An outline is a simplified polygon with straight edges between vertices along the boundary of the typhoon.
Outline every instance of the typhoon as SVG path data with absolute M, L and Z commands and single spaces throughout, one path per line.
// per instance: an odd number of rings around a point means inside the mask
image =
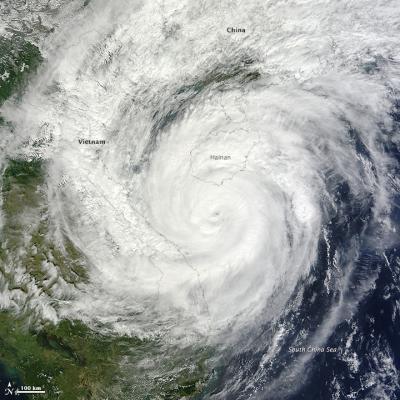
M 31 347 L 11 352 L 10 331 L 0 330 L 1 338 L 7 349 L 0 362 L 15 369 L 15 380 L 24 384 L 41 383 L 51 399 L 170 399 L 259 400 L 400 399 L 400 293 L 399 254 L 400 5 L 395 1 L 220 1 L 82 1 L 42 3 L 37 0 L 24 7 L 2 6 L 3 37 L 16 41 L 15 30 L 41 54 L 35 70 L 24 57 L 29 74 L 1 105 L 2 211 L 0 215 L 0 305 L 3 325 L 11 324 Z M 40 360 L 35 364 L 23 364 L 21 350 Z M 3 86 L 11 74 L 5 67 L 0 72 Z M 26 20 L 41 20 L 29 29 Z M 71 366 L 58 369 L 59 361 Z

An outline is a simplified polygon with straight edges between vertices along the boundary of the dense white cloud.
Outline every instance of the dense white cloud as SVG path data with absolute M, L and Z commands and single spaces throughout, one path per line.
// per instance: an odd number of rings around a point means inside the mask
M 370 194 L 379 198 L 379 211 L 387 206 L 384 175 L 386 162 L 377 145 L 378 124 L 390 125 L 391 89 L 397 87 L 395 51 L 399 50 L 396 3 L 390 0 L 378 6 L 375 1 L 351 2 L 266 1 L 240 2 L 170 2 L 94 1 L 71 17 L 60 17 L 59 28 L 41 47 L 47 61 L 17 107 L 11 100 L 2 113 L 14 124 L 17 138 L 14 151 L 28 137 L 52 136 L 52 142 L 42 153 L 49 161 L 50 203 L 54 220 L 91 261 L 91 283 L 60 311 L 65 315 L 113 323 L 115 330 L 148 336 L 166 330 L 216 336 L 231 327 L 236 332 L 254 322 L 262 311 L 268 309 L 268 319 L 278 315 L 299 279 L 308 274 L 316 258 L 317 242 L 333 205 L 332 180 L 345 180 L 359 199 Z M 348 127 L 356 129 L 373 160 L 359 158 Z M 97 146 L 79 144 L 79 139 L 105 140 L 107 145 Z M 246 33 L 227 34 L 227 26 L 245 27 Z M 246 84 L 246 74 L 258 72 L 259 78 Z M 372 161 L 377 168 L 375 176 L 370 167 Z

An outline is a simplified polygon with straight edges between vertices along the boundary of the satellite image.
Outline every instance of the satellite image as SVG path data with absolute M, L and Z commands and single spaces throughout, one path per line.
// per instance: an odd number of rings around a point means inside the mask
M 0 400 L 400 400 L 400 0 L 0 0 Z

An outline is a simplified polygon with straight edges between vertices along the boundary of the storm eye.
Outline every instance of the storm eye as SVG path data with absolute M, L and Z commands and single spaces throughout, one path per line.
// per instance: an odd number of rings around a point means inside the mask
M 399 194 L 400 40 L 400 0 L 305 1 L 251 0 L 204 1 L 100 0 L 56 0 L 0 1 L 0 392 L 49 391 L 43 398 L 131 400 L 163 399 L 180 400 L 400 399 L 399 375 L 400 335 L 397 316 L 400 281 L 398 270 Z M 25 386 L 16 389 L 13 378 Z

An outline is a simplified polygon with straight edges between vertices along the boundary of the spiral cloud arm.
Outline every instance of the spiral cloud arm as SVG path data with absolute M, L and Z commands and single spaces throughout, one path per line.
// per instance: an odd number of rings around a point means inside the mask
M 28 140 L 46 138 L 48 145 L 39 150 L 48 163 L 49 201 L 56 241 L 62 231 L 88 259 L 89 283 L 73 289 L 55 309 L 52 301 L 39 293 L 34 300 L 47 319 L 78 318 L 93 326 L 100 321 L 114 332 L 146 338 L 158 336 L 167 337 L 176 345 L 206 343 L 223 349 L 240 342 L 263 355 L 250 386 L 241 386 L 242 379 L 232 371 L 231 389 L 224 387 L 219 398 L 229 398 L 230 393 L 251 393 L 256 384 L 281 393 L 279 380 L 265 377 L 266 365 L 278 353 L 286 339 L 296 341 L 281 318 L 301 314 L 307 286 L 322 278 L 327 312 L 319 318 L 319 340 L 309 332 L 315 343 L 326 341 L 337 324 L 349 317 L 367 289 L 353 292 L 346 309 L 340 303 L 347 294 L 355 261 L 364 243 L 373 239 L 375 249 L 386 239 L 393 240 L 394 227 L 390 219 L 393 189 L 391 173 L 396 163 L 387 152 L 388 144 L 397 142 L 392 114 L 399 88 L 399 45 L 398 8 L 392 0 L 374 10 L 375 1 L 295 2 L 264 1 L 185 2 L 95 1 L 78 14 L 72 11 L 60 17 L 59 28 L 42 47 L 47 61 L 18 105 L 5 104 L 3 114 L 15 127 L 15 152 Z M 271 329 L 263 341 L 269 349 L 255 339 L 267 326 Z M 302 359 L 293 371 L 302 371 L 308 359 Z M 228 27 L 244 28 L 244 32 L 227 31 Z M 65 289 L 60 285 L 59 296 L 63 298 Z

